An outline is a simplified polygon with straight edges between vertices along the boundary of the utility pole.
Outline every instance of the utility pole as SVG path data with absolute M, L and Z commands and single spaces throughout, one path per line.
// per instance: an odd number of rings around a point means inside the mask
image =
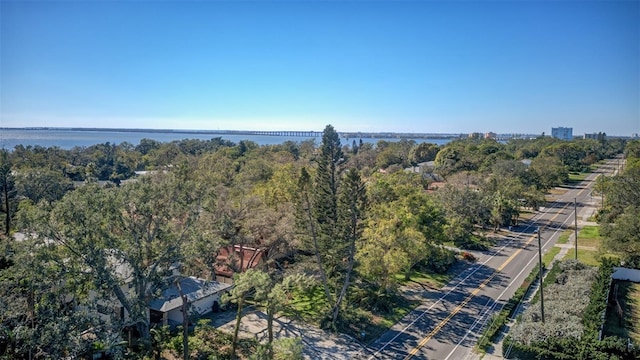
M 603 174 L 600 174 L 598 178 L 600 185 L 600 190 L 599 188 L 601 199 L 601 211 L 604 207 L 604 187 L 603 180 L 604 182 Z
M 538 237 L 539 257 L 539 271 L 540 293 L 541 315 L 542 320 L 543 324 L 545 322 L 544 309 L 543 285 L 543 266 L 542 257 L 541 242 L 540 227 L 538 227 L 537 232 Z
M 578 231 L 577 212 L 577 198 L 574 198 L 574 221 L 575 247 L 575 260 L 578 260 Z

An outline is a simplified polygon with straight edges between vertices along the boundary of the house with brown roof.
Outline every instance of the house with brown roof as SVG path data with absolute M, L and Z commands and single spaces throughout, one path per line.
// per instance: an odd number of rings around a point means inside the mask
M 230 245 L 220 249 L 215 265 L 216 281 L 227 283 L 233 283 L 233 275 L 236 273 L 241 273 L 249 269 L 257 267 L 266 260 L 266 249 L 262 248 L 255 248 L 242 245 Z

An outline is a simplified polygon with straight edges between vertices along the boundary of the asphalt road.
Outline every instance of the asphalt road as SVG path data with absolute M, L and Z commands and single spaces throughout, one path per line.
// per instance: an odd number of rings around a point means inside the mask
M 597 176 L 604 173 L 611 174 L 617 163 L 613 160 L 588 176 L 586 180 L 576 185 L 564 188 L 565 193 L 554 197 L 554 201 L 543 208 L 530 220 L 512 229 L 509 235 L 492 249 L 482 253 L 477 253 L 478 261 L 460 274 L 441 290 L 426 293 L 423 304 L 409 314 L 363 351 L 358 358 L 365 359 L 436 359 L 441 360 L 475 358 L 472 349 L 481 331 L 493 314 L 501 309 L 538 262 L 538 239 L 536 231 L 540 226 L 542 249 L 543 253 L 553 247 L 561 233 L 568 228 L 572 228 L 574 223 L 574 198 L 576 201 L 579 219 L 582 212 L 592 209 L 591 205 L 600 201 L 590 195 Z

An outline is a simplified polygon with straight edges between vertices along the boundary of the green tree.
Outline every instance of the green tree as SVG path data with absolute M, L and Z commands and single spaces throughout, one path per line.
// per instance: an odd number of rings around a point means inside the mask
M 47 238 L 59 247 L 68 261 L 90 272 L 96 294 L 108 301 L 115 301 L 126 310 L 128 316 L 124 325 L 135 327 L 145 342 L 149 339 L 148 304 L 157 292 L 168 286 L 167 281 L 170 269 L 174 264 L 182 262 L 184 246 L 193 237 L 194 224 L 200 214 L 199 195 L 193 192 L 192 184 L 174 174 L 142 178 L 121 188 L 102 188 L 93 182 L 69 193 L 49 211 L 43 206 L 39 207 L 41 214 L 27 222 L 26 232 L 37 234 Z
M 338 166 L 343 160 L 343 156 L 339 136 L 331 125 L 327 125 L 323 133 L 322 144 L 320 148 L 320 155 L 317 160 L 317 169 L 315 173 L 314 187 L 314 206 L 313 213 L 319 228 L 319 236 L 325 249 L 331 246 L 332 239 L 337 238 L 336 234 L 338 217 L 337 210 L 337 206 L 339 174 Z
M 328 303 L 334 305 L 334 298 L 332 294 L 333 285 L 329 280 L 335 278 L 341 259 L 336 258 L 336 240 L 340 235 L 338 224 L 338 208 L 337 210 L 339 173 L 338 165 L 343 161 L 343 155 L 338 134 L 331 125 L 327 125 L 323 133 L 322 143 L 319 156 L 316 160 L 317 165 L 314 182 L 310 182 L 310 174 L 303 168 L 298 184 L 300 191 L 298 204 L 300 224 L 303 231 L 312 241 L 312 247 L 318 267 Z
M 582 171 L 584 168 L 580 161 L 585 157 L 585 151 L 578 146 L 575 142 L 561 142 L 546 147 L 542 149 L 541 155 L 546 156 L 556 156 L 562 163 L 565 166 L 571 171 Z
M 234 286 L 222 300 L 236 304 L 237 308 L 232 344 L 232 355 L 235 359 L 236 354 L 238 335 L 244 308 L 246 301 L 252 299 L 259 301 L 266 297 L 270 287 L 271 281 L 268 274 L 259 270 L 254 269 L 250 269 L 243 273 L 234 274 Z
M 338 213 L 339 243 L 336 244 L 335 249 L 342 258 L 346 258 L 346 266 L 339 272 L 343 277 L 340 291 L 333 305 L 331 323 L 333 327 L 336 324 L 340 310 L 350 285 L 355 262 L 356 246 L 361 239 L 366 213 L 367 201 L 366 188 L 358 172 L 354 169 L 347 171 L 340 187 Z
M 605 239 L 604 244 L 606 249 L 611 252 L 619 255 L 627 267 L 640 268 L 640 208 L 630 206 L 626 208 L 622 214 L 617 217 L 615 223 L 604 223 L 601 232 Z
M 387 292 L 394 292 L 396 287 L 395 274 L 404 273 L 408 277 L 414 265 L 423 260 L 426 252 L 426 239 L 416 228 L 415 218 L 409 210 L 395 203 L 377 206 L 373 212 L 365 234 L 365 240 L 362 244 L 358 256 L 358 261 L 360 265 L 359 271 L 369 280 L 378 282 Z
M 6 235 L 10 235 L 11 225 L 11 220 L 17 207 L 16 197 L 17 193 L 15 185 L 15 179 L 12 172 L 12 168 L 7 151 L 3 149 L 0 153 L 0 198 L 1 202 L 0 207 L 0 212 L 4 213 L 4 232 Z
M 323 324 L 335 329 L 341 306 L 349 288 L 355 260 L 356 243 L 361 235 L 366 199 L 366 190 L 358 172 L 354 169 L 346 172 L 340 186 L 340 174 L 338 166 L 344 161 L 338 134 L 329 124 L 325 129 L 319 155 L 316 161 L 318 165 L 313 183 L 310 180 L 310 174 L 303 168 L 298 184 L 299 192 L 297 204 L 298 225 L 307 239 L 311 241 L 311 248 L 315 257 L 325 293 L 330 309 Z
M 559 158 L 555 156 L 543 154 L 541 154 L 531 161 L 530 169 L 535 172 L 538 183 L 538 188 L 546 190 L 552 188 L 561 184 L 568 180 L 568 170 Z
M 420 143 L 411 148 L 409 155 L 409 159 L 412 164 L 416 164 L 430 161 L 434 161 L 439 150 L 438 145 L 430 143 Z
M 16 183 L 19 195 L 29 199 L 35 203 L 37 203 L 44 200 L 51 203 L 60 199 L 69 191 L 73 190 L 73 182 L 68 178 L 64 176 L 61 172 L 47 169 L 37 168 L 32 168 L 28 169 L 23 169 L 16 178 Z
M 371 204 L 363 239 L 360 243 L 357 256 L 358 271 L 366 280 L 376 284 L 387 294 L 393 294 L 397 286 L 395 275 L 402 272 L 408 277 L 414 266 L 425 260 L 429 253 L 428 249 L 443 240 L 444 214 L 424 190 L 425 185 L 421 176 L 414 174 L 396 173 L 394 174 L 381 174 L 369 180 L 368 192 Z
M 296 217 L 297 226 L 300 230 L 302 236 L 310 240 L 311 244 L 310 246 L 315 258 L 326 299 L 329 304 L 333 303 L 333 299 L 329 285 L 329 281 L 322 256 L 320 233 L 316 218 L 314 216 L 314 206 L 311 177 L 306 168 L 302 168 L 298 182 L 298 197 L 296 209 L 297 216 Z
M 98 318 L 90 315 L 97 305 L 88 298 L 88 275 L 85 270 L 67 261 L 60 250 L 40 238 L 28 237 L 13 245 L 12 265 L 0 270 L 0 317 L 0 358 L 8 359 L 80 357 L 90 351 L 92 343 L 115 344 L 120 332 Z M 92 332 L 91 329 L 101 329 Z
M 273 322 L 276 314 L 281 311 L 289 307 L 291 297 L 294 291 L 299 290 L 303 290 L 314 284 L 313 279 L 302 274 L 293 274 L 285 277 L 282 281 L 269 284 L 266 284 L 268 291 L 261 300 L 262 305 L 267 313 L 268 350 L 269 358 L 274 358 L 274 347 Z M 266 286 L 260 283 L 259 286 Z
M 627 142 L 627 143 L 624 149 L 624 154 L 625 158 L 640 158 L 640 140 L 634 140 Z
M 435 160 L 435 164 L 437 169 L 446 172 L 444 173 L 455 171 L 457 165 L 461 158 L 459 150 L 458 150 L 451 146 L 448 146 L 441 149 L 437 154 Z

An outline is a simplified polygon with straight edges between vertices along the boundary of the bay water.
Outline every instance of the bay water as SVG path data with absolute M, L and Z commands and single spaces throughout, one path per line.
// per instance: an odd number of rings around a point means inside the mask
M 13 150 L 15 146 L 20 145 L 26 146 L 59 147 L 63 149 L 70 149 L 76 146 L 84 147 L 107 142 L 118 144 L 125 142 L 138 145 L 141 139 L 147 138 L 162 142 L 169 142 L 177 140 L 190 139 L 209 140 L 217 137 L 237 143 L 243 140 L 249 140 L 261 145 L 270 145 L 279 144 L 289 141 L 300 142 L 314 138 L 318 145 L 321 141 L 321 137 L 280 136 L 274 135 L 239 135 L 235 134 L 192 132 L 151 131 L 138 130 L 132 131 L 120 130 L 48 129 L 0 128 L 0 149 Z M 426 142 L 441 145 L 448 143 L 451 139 L 437 139 L 415 138 L 416 143 Z M 401 138 L 362 138 L 363 142 L 376 144 L 379 140 L 392 141 L 399 141 Z M 353 140 L 359 142 L 361 138 L 341 138 L 341 142 L 345 145 L 351 145 Z

